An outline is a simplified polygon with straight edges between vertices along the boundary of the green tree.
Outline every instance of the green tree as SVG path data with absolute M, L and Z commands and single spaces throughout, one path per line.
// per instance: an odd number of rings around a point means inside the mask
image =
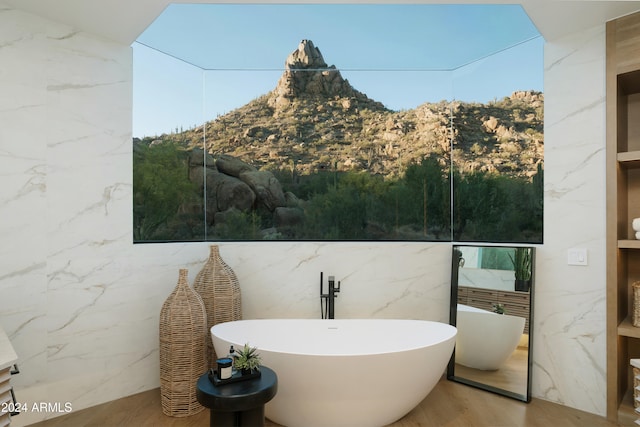
M 454 173 L 454 214 L 453 218 L 454 240 L 463 241 L 523 242 L 538 243 L 542 241 L 542 168 L 539 166 L 538 173 L 531 179 L 520 177 L 509 177 L 493 174 L 476 172 L 463 175 Z
M 197 186 L 189 180 L 188 174 L 187 153 L 171 142 L 166 142 L 152 146 L 139 144 L 134 148 L 133 157 L 133 219 L 134 241 L 161 240 L 159 239 L 176 240 L 175 233 L 166 230 L 181 212 L 187 210 L 187 206 L 198 203 Z
M 380 194 L 385 191 L 385 185 L 380 178 L 372 176 L 365 172 L 348 172 L 336 176 L 335 185 L 327 185 L 325 193 L 315 193 L 310 199 L 305 211 L 305 225 L 304 238 L 309 239 L 344 240 L 368 240 L 367 226 L 373 217 L 373 213 L 377 210 Z
M 407 190 L 402 196 L 401 210 L 403 214 L 403 222 L 412 224 L 422 230 L 423 237 L 434 233 L 436 236 L 449 231 L 450 215 L 450 190 L 449 179 L 446 173 L 435 158 L 427 157 L 422 160 L 420 164 L 412 164 L 406 170 L 403 183 Z
M 216 237 L 221 240 L 262 240 L 260 232 L 262 228 L 260 215 L 255 211 L 247 212 L 236 211 L 227 215 L 221 224 L 216 225 L 215 230 Z

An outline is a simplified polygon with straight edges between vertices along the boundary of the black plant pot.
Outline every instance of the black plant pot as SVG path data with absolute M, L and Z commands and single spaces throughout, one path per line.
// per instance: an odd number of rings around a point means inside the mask
M 240 371 L 242 380 L 243 379 L 249 379 L 256 378 L 261 376 L 261 373 L 259 369 L 241 369 Z
M 531 280 L 525 280 L 515 279 L 515 291 L 524 292 L 529 292 L 531 284 Z

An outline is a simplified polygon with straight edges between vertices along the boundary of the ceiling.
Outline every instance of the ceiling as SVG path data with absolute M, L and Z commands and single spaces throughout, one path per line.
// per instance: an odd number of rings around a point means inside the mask
M 138 37 L 170 3 L 244 3 L 248 4 L 265 3 L 306 3 L 302 0 L 297 1 L 283 0 L 226 0 L 215 2 L 207 0 L 57 0 L 0 0 L 10 7 L 32 13 L 54 21 L 68 25 L 77 30 L 88 32 L 121 43 L 132 44 Z M 554 40 L 566 35 L 598 25 L 615 18 L 640 10 L 640 1 L 544 0 L 491 0 L 462 0 L 458 1 L 432 0 L 408 0 L 404 3 L 449 4 L 521 4 L 546 41 Z M 328 0 L 315 3 L 355 3 L 358 1 Z M 362 3 L 390 3 L 390 1 L 370 0 Z

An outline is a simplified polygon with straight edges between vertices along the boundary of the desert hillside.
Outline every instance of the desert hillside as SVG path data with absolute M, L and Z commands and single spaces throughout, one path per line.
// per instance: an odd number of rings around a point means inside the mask
M 225 154 L 240 158 L 258 168 L 277 169 L 292 169 L 302 175 L 328 168 L 342 170 L 362 170 L 389 177 L 399 176 L 408 165 L 420 162 L 424 157 L 433 156 L 448 165 L 452 140 L 454 165 L 460 171 L 477 171 L 532 176 L 543 159 L 544 150 L 543 127 L 543 94 L 531 91 L 521 91 L 487 104 L 456 102 L 425 103 L 412 110 L 392 111 L 352 87 L 335 66 L 328 66 L 319 50 L 311 41 L 303 40 L 298 47 L 285 61 L 285 71 L 273 90 L 237 109 L 206 123 L 207 150 L 214 155 Z M 191 148 L 202 146 L 203 128 L 199 127 L 178 134 L 149 138 L 145 141 L 170 139 Z
M 354 88 L 335 66 L 328 66 L 319 49 L 306 39 L 285 60 L 285 70 L 273 89 L 241 107 L 193 129 L 142 140 L 134 138 L 134 239 L 139 240 L 247 239 L 340 240 L 475 240 L 540 242 L 542 234 L 543 94 L 525 90 L 486 104 L 444 101 L 424 104 L 411 110 L 393 111 Z

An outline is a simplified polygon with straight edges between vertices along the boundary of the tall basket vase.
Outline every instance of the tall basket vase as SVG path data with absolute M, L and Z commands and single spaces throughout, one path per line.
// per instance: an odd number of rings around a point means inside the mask
M 637 281 L 632 284 L 632 290 L 633 294 L 632 298 L 632 325 L 636 327 L 640 327 L 640 281 Z
M 161 310 L 159 331 L 160 339 L 160 381 L 162 410 L 165 415 L 177 417 L 185 417 L 199 413 L 205 408 L 197 401 L 196 386 L 199 377 L 208 370 L 205 355 L 205 340 L 203 336 L 206 331 L 206 311 L 201 297 L 189 285 L 187 279 L 188 269 L 180 269 L 177 286 L 164 303 Z
M 217 356 L 214 349 L 210 332 L 211 327 L 219 323 L 242 319 L 241 308 L 241 295 L 239 283 L 236 274 L 222 259 L 217 245 L 211 245 L 209 257 L 202 269 L 197 275 L 194 282 L 194 289 L 201 295 L 207 314 L 207 329 L 206 333 L 207 353 L 207 362 L 210 369 L 215 367 Z

